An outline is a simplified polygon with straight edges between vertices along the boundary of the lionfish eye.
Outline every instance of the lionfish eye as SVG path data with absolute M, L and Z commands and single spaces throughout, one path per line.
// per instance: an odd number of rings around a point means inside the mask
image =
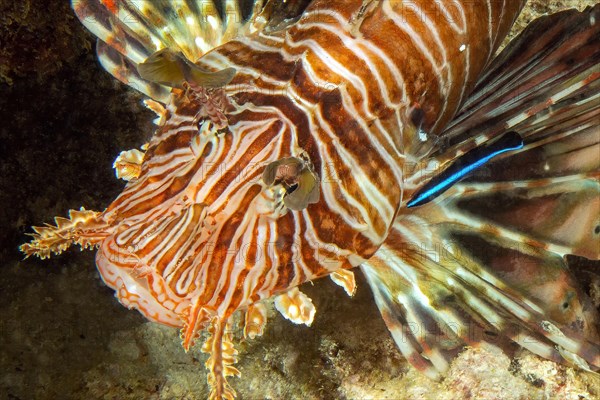
M 262 179 L 266 186 L 272 186 L 284 182 L 294 180 L 303 167 L 303 162 L 295 157 L 287 157 L 268 164 L 263 172 Z
M 267 187 L 282 185 L 286 192 L 283 198 L 284 203 L 290 210 L 301 210 L 306 208 L 310 204 L 318 202 L 320 194 L 318 179 L 306 161 L 293 157 L 288 157 L 270 163 L 265 169 L 263 173 L 263 181 Z

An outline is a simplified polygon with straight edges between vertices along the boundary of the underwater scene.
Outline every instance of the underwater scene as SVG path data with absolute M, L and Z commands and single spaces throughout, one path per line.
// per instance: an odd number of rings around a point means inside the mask
M 600 399 L 600 2 L 588 0 L 124 0 L 27 0 L 0 3 L 0 172 L 0 272 L 0 399 Z

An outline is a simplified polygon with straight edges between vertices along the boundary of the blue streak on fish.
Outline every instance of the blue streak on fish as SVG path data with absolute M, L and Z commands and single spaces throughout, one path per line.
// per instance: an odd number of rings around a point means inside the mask
M 466 153 L 457 160 L 440 174 L 431 179 L 423 188 L 416 192 L 412 199 L 407 204 L 408 208 L 420 206 L 430 202 L 442 194 L 455 184 L 466 177 L 474 171 L 487 163 L 494 158 L 504 153 L 521 149 L 524 145 L 523 140 L 518 133 L 512 131 L 505 134 L 497 140 L 490 144 L 478 147 Z

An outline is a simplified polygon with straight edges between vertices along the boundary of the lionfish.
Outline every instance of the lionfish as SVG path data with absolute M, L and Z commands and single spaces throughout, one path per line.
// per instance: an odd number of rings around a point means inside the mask
M 232 398 L 236 395 L 226 378 L 238 374 L 231 325 L 235 311 L 243 313 L 244 337 L 262 335 L 266 320 L 265 300 L 274 297 L 275 307 L 291 322 L 311 325 L 316 310 L 311 300 L 297 288 L 303 283 L 328 275 L 351 295 L 356 291 L 352 268 L 361 267 L 384 320 L 404 357 L 427 376 L 438 380 L 462 347 L 505 338 L 543 357 L 593 371 L 600 368 L 600 350 L 595 311 L 570 272 L 564 257 L 569 254 L 600 260 L 600 22 L 600 4 L 581 12 L 570 10 L 536 20 L 497 56 L 493 57 L 526 1 L 413 0 L 165 1 L 73 0 L 73 9 L 84 25 L 98 37 L 97 55 L 104 68 L 121 81 L 149 96 L 146 105 L 158 114 L 156 132 L 142 148 L 121 152 L 114 165 L 118 176 L 128 181 L 122 193 L 103 211 L 71 210 L 68 218 L 55 218 L 56 226 L 34 227 L 33 241 L 20 247 L 27 256 L 49 257 L 75 245 L 98 248 L 96 263 L 103 279 L 125 307 L 137 309 L 150 320 L 180 328 L 184 348 L 189 350 L 204 329 L 209 332 L 201 350 L 210 354 L 206 364 L 211 398 Z

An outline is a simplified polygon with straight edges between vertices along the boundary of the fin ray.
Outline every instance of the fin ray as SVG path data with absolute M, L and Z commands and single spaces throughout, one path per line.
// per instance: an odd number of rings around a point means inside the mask
M 166 48 L 175 53 L 181 53 L 192 63 L 196 62 L 207 52 L 240 35 L 248 34 L 252 31 L 258 29 L 255 21 L 261 14 L 264 4 L 259 0 L 253 2 L 248 13 L 242 11 L 242 0 L 201 1 L 184 0 L 172 2 L 164 0 L 148 1 L 116 0 L 112 1 L 100 0 L 72 0 L 72 7 L 80 20 L 98 39 L 98 55 L 104 68 L 116 78 L 151 97 L 156 101 L 165 102 L 165 91 L 167 87 L 142 79 L 137 70 L 138 65 L 156 52 Z
M 600 338 L 597 330 L 598 314 L 571 274 L 563 255 L 572 254 L 600 260 L 600 128 L 597 121 L 600 113 L 600 25 L 600 4 L 581 12 L 572 10 L 536 20 L 492 62 L 457 116 L 440 136 L 442 145 L 422 162 L 431 170 L 415 172 L 406 178 L 407 200 L 437 174 L 430 166 L 445 167 L 472 149 L 492 141 L 509 130 L 516 130 L 525 139 L 523 148 L 500 155 L 429 203 L 408 209 L 402 207 L 385 242 L 374 256 L 361 266 L 385 321 L 400 349 L 414 366 L 432 376 L 439 376 L 446 368 L 439 355 L 447 360 L 464 346 L 487 342 L 510 348 L 504 337 L 545 358 L 591 370 L 600 369 Z

